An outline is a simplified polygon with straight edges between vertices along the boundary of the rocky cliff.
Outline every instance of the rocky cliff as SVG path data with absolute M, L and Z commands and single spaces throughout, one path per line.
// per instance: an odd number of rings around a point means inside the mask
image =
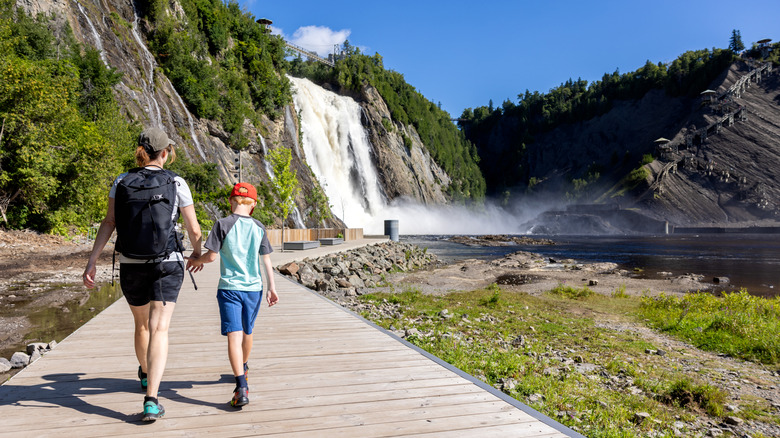
M 216 162 L 222 184 L 231 184 L 237 180 L 238 173 L 236 169 L 238 153 L 227 145 L 229 136 L 219 122 L 197 118 L 189 110 L 148 49 L 145 36 L 151 30 L 149 22 L 139 16 L 134 0 L 18 0 L 17 4 L 32 15 L 43 14 L 52 16 L 59 26 L 69 24 L 78 40 L 101 51 L 103 62 L 123 74 L 121 83 L 115 87 L 115 94 L 129 119 L 143 125 L 162 126 L 179 147 L 180 151 L 193 163 Z M 448 176 L 432 162 L 429 154 L 413 129 L 393 123 L 384 101 L 374 89 L 366 88 L 361 104 L 364 110 L 363 123 L 373 146 L 373 157 L 387 201 L 400 197 L 411 198 L 423 203 L 444 203 L 448 200 L 443 193 L 450 181 Z M 281 110 L 283 116 L 273 120 L 263 116 L 259 127 L 246 120 L 244 127 L 249 143 L 248 148 L 241 152 L 242 178 L 251 182 L 269 181 L 269 171 L 265 156 L 269 149 L 288 146 L 293 152 L 293 164 L 302 188 L 296 200 L 296 208 L 288 220 L 288 226 L 316 226 L 307 216 L 307 196 L 315 185 L 316 178 L 307 164 L 306 157 L 300 144 L 298 110 L 292 104 Z M 169 2 L 169 14 L 187 19 L 181 7 L 176 0 Z M 334 218 L 325 225 L 344 226 L 339 218 Z M 404 135 L 412 140 L 412 147 L 405 146 Z M 388 131 L 382 119 L 387 119 L 393 128 Z
M 775 170 L 780 164 L 780 74 L 767 63 L 737 61 L 711 83 L 713 102 L 707 96 L 671 98 L 660 90 L 652 90 L 639 100 L 617 102 L 608 113 L 584 122 L 562 126 L 538 136 L 528 147 L 528 163 L 532 176 L 543 182 L 540 188 L 549 196 L 564 200 L 564 192 L 572 190 L 571 181 L 578 178 L 585 180 L 589 171 L 599 171 L 599 180 L 589 184 L 579 202 L 605 204 L 634 209 L 653 219 L 670 222 L 673 226 L 709 225 L 748 225 L 780 221 L 780 180 Z M 647 178 L 631 188 L 622 178 L 648 154 L 656 159 L 645 166 Z M 534 224 L 550 221 L 544 217 L 540 217 Z M 656 142 L 659 138 L 669 139 L 669 143 Z

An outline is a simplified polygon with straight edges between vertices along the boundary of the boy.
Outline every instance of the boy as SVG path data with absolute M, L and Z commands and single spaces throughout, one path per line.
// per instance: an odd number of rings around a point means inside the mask
M 260 255 L 268 277 L 267 300 L 269 306 L 275 305 L 278 301 L 270 258 L 272 249 L 264 226 L 251 216 L 257 201 L 256 189 L 248 183 L 237 183 L 233 188 L 229 198 L 232 214 L 216 222 L 213 227 L 204 246 L 208 251 L 201 256 L 190 260 L 192 273 L 203 269 L 203 264 L 213 262 L 219 253 L 221 274 L 217 293 L 221 322 L 221 334 L 227 336 L 229 361 L 236 381 L 236 388 L 229 405 L 239 408 L 249 403 L 247 378 L 249 357 L 252 348 L 254 323 L 260 307 L 263 292 L 262 275 L 260 268 Z

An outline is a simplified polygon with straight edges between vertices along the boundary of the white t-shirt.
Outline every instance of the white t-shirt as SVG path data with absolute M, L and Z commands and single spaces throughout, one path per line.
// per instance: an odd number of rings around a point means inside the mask
M 193 199 L 191 191 L 184 179 L 177 175 L 174 180 L 177 184 L 177 195 L 174 204 L 173 214 L 171 220 L 175 218 L 177 213 L 177 209 L 193 205 Z M 109 198 L 115 198 L 116 194 L 116 188 L 118 184 L 128 173 L 126 172 L 119 175 L 112 184 L 109 194 Z M 184 260 L 182 254 L 177 251 L 172 253 L 164 262 L 173 261 L 179 262 Z M 146 263 L 145 260 L 127 258 L 120 253 L 119 263 Z M 149 170 L 161 170 L 155 166 L 145 167 Z

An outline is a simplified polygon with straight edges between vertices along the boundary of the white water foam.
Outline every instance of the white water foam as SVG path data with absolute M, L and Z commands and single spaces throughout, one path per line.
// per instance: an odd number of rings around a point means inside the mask
M 450 205 L 425 205 L 411 200 L 397 199 L 389 203 L 382 192 L 374 165 L 371 160 L 371 147 L 361 122 L 361 108 L 354 100 L 325 90 L 308 80 L 289 77 L 294 89 L 294 99 L 296 107 L 300 112 L 303 135 L 303 147 L 308 164 L 322 185 L 332 207 L 333 213 L 338 216 L 350 227 L 364 228 L 364 234 L 384 234 L 384 220 L 398 220 L 400 234 L 469 234 L 524 233 L 518 225 L 535 216 L 538 211 L 522 210 L 511 212 L 490 203 L 474 208 Z
M 95 43 L 96 48 L 99 52 L 100 57 L 104 64 L 108 67 L 110 67 L 105 56 L 101 38 L 94 25 L 89 17 L 86 13 L 82 5 L 76 0 L 77 7 L 86 20 L 93 36 Z
M 294 90 L 294 100 L 301 117 L 301 128 L 303 132 L 302 145 L 309 166 L 322 184 L 324 190 L 337 212 L 343 212 L 341 219 L 350 227 L 365 227 L 387 204 L 379 184 L 377 174 L 371 159 L 371 146 L 360 121 L 361 107 L 352 99 L 327 91 L 308 80 L 290 77 Z

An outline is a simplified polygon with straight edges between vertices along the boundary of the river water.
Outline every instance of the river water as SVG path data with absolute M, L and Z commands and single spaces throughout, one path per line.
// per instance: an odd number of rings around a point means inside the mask
M 554 240 L 556 245 L 515 245 L 500 247 L 472 247 L 448 241 L 449 236 L 401 236 L 401 240 L 427 248 L 446 262 L 465 258 L 492 259 L 520 250 L 538 253 L 548 257 L 573 259 L 583 262 L 613 262 L 627 270 L 640 269 L 644 278 L 663 278 L 662 272 L 669 272 L 676 276 L 688 273 L 701 274 L 708 283 L 715 277 L 728 277 L 730 281 L 722 290 L 738 290 L 743 287 L 751 294 L 770 297 L 780 295 L 780 234 L 759 235 L 755 234 L 701 234 L 696 235 L 640 236 L 532 236 Z

